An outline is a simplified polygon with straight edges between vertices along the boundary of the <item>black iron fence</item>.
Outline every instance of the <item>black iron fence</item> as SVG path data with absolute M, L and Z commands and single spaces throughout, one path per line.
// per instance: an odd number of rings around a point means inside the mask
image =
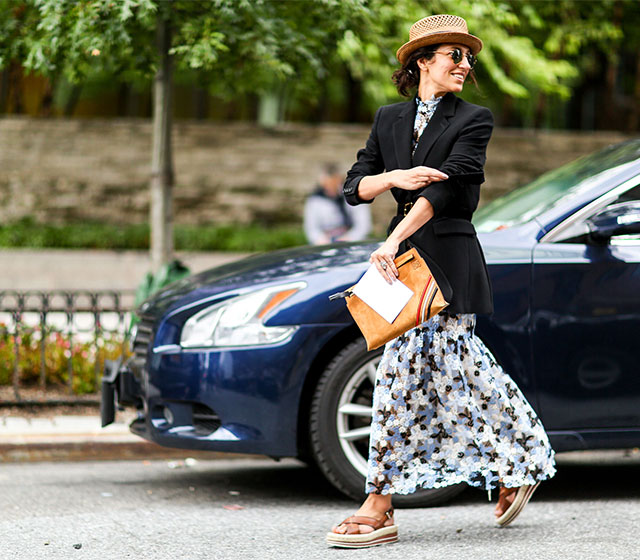
M 0 404 L 95 401 L 105 360 L 128 354 L 129 336 L 135 295 L 134 291 L 0 291 Z

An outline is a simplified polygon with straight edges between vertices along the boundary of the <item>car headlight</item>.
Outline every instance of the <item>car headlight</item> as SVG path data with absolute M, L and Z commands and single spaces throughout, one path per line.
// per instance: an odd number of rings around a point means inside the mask
M 286 339 L 297 330 L 298 326 L 266 326 L 264 322 L 270 312 L 298 291 L 306 287 L 306 283 L 299 282 L 275 286 L 229 299 L 199 312 L 188 319 L 182 328 L 180 343 L 184 348 L 205 347 L 237 347 L 263 345 L 278 343 Z

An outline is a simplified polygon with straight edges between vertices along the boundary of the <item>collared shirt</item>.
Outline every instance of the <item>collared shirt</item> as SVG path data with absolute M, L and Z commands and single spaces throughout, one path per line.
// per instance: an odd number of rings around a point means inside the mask
M 414 123 L 414 127 L 412 149 L 412 155 L 414 154 L 420 137 L 433 115 L 442 97 L 436 98 L 434 94 L 429 100 L 425 101 L 421 100 L 417 95 L 416 99 L 417 109 Z

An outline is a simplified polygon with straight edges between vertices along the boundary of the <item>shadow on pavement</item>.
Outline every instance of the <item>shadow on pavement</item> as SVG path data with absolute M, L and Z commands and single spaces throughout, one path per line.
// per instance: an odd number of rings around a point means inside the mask
M 285 460 L 279 463 L 263 460 L 239 461 L 199 461 L 195 468 L 168 469 L 167 464 L 158 463 L 151 476 L 145 479 L 145 483 L 161 492 L 170 492 L 187 487 L 198 489 L 198 498 L 214 501 L 242 501 L 243 497 L 252 500 L 282 500 L 288 503 L 336 504 L 337 502 L 352 503 L 325 480 L 316 469 L 294 460 Z M 636 483 L 638 468 L 638 460 L 603 460 L 559 461 L 558 472 L 554 478 L 541 485 L 536 494 L 536 502 L 595 501 L 627 500 L 640 497 L 640 491 Z M 487 492 L 474 488 L 470 488 L 450 503 L 457 505 L 486 503 Z M 195 497 L 180 493 L 182 499 L 190 500 Z M 131 480 L 120 484 L 139 484 Z M 494 501 L 498 495 L 494 492 Z

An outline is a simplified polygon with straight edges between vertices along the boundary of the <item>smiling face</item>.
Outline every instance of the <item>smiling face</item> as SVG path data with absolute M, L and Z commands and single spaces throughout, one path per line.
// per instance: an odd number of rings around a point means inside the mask
M 421 99 L 425 100 L 434 95 L 438 97 L 448 92 L 458 92 L 462 91 L 465 80 L 471 70 L 467 57 L 471 52 L 469 48 L 460 44 L 442 44 L 437 49 L 433 57 L 429 60 L 424 58 L 417 61 L 420 72 L 419 94 Z M 449 53 L 455 48 L 461 49 L 463 55 L 461 61 L 456 64 Z

